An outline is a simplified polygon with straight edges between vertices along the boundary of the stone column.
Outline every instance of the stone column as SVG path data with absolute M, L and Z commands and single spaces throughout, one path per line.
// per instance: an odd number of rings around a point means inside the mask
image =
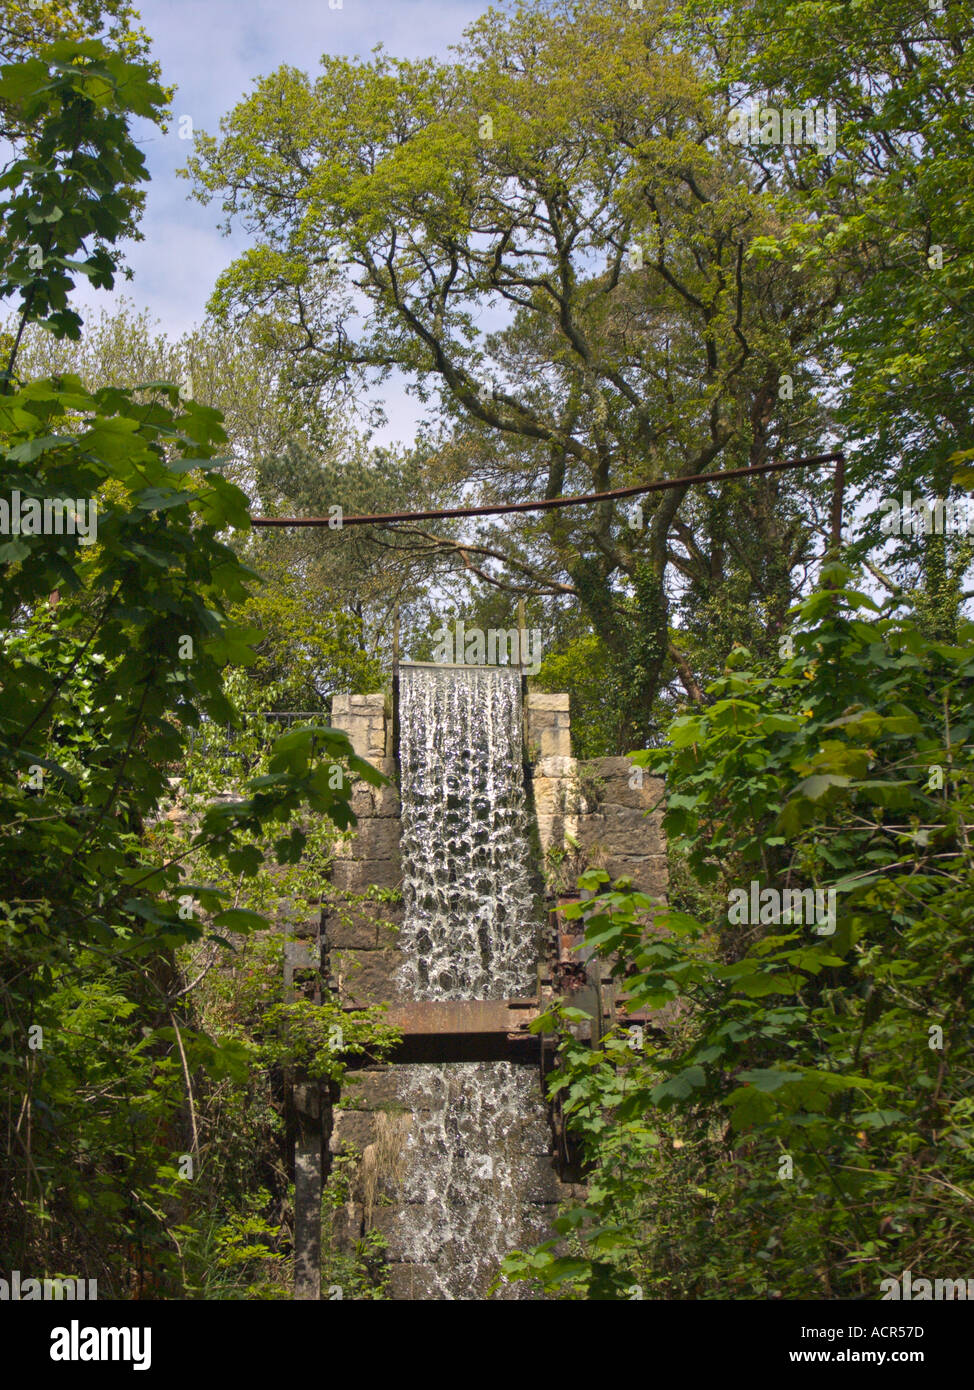
M 403 916 L 400 902 L 347 901 L 344 894 L 365 895 L 369 887 L 397 889 L 403 880 L 400 858 L 401 817 L 392 739 L 392 715 L 383 693 L 333 697 L 331 725 L 347 733 L 355 752 L 393 780 L 381 788 L 360 782 L 354 788 L 350 805 L 358 820 L 354 833 L 337 850 L 331 874 L 332 887 L 340 891 L 322 914 L 322 950 L 329 978 L 345 1003 L 361 1006 L 393 999 L 396 993 L 394 976 L 401 959 L 396 938 Z M 332 1154 L 351 1149 L 361 1157 L 389 1147 L 382 1139 L 388 1116 L 396 1114 L 397 1085 L 394 1065 L 353 1067 L 346 1073 L 339 1105 L 335 1108 L 329 1146 Z M 341 1249 L 352 1250 L 367 1220 L 362 1161 L 349 1205 L 333 1215 L 333 1238 Z
M 400 961 L 393 928 L 401 922 L 401 907 L 397 904 L 365 901 L 327 910 L 322 923 L 323 948 L 328 952 L 329 971 L 347 1002 L 359 1004 L 377 1003 L 394 997 L 392 977 Z M 399 792 L 394 780 L 378 788 L 360 782 L 354 788 L 350 805 L 358 820 L 354 834 L 337 848 L 332 873 L 332 884 L 338 890 L 357 895 L 367 893 L 368 888 L 398 889 L 403 881 L 400 854 L 401 822 Z M 335 696 L 332 705 L 332 726 L 347 733 L 356 753 L 393 780 L 397 771 L 393 756 L 391 715 L 384 694 Z
M 577 842 L 580 804 L 576 761 L 571 755 L 569 697 L 567 693 L 547 693 L 529 692 L 526 699 L 525 722 L 528 758 L 532 768 L 532 787 L 541 852 L 547 858 L 550 851 L 571 853 Z
M 663 783 L 619 756 L 580 761 L 572 756 L 568 693 L 528 693 L 525 722 L 529 757 L 533 770 L 533 790 L 540 846 L 551 867 L 553 853 L 560 858 L 555 887 L 560 891 L 572 892 L 575 878 L 587 867 L 604 868 L 612 878 L 630 877 L 636 890 L 664 898 L 667 887 L 666 845 L 661 826 Z

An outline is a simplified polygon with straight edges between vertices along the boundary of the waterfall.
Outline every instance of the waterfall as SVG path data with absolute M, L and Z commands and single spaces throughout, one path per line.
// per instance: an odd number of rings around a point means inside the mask
M 532 895 L 526 806 L 522 772 L 520 672 L 506 667 L 406 667 L 400 669 L 400 743 L 404 903 L 399 984 L 404 996 L 431 999 L 493 999 L 534 994 L 537 951 L 537 916 Z M 410 1064 L 399 1068 L 399 1100 L 413 1116 L 396 1238 L 399 1257 L 426 1267 L 433 1295 L 449 1299 L 483 1297 L 506 1250 L 544 1237 L 546 1229 L 539 1209 L 531 1207 L 532 1166 L 547 1147 L 547 1129 L 536 1069 L 510 1062 Z M 501 1296 L 523 1296 L 516 1285 Z
M 519 671 L 505 667 L 404 668 L 400 672 L 400 755 L 403 796 L 402 827 L 405 915 L 401 944 L 405 958 L 401 980 L 404 992 L 417 998 L 442 999 L 505 998 L 533 993 L 536 951 L 521 754 L 521 708 Z

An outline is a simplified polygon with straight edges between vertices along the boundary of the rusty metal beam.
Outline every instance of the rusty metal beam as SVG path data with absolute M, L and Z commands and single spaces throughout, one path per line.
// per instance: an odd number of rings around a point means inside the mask
M 465 1000 L 407 1001 L 390 1003 L 383 1022 L 398 1029 L 407 1038 L 528 1033 L 530 1024 L 542 1012 L 538 999 L 515 999 L 511 1000 Z
M 401 1032 L 401 1039 L 385 1059 L 391 1063 L 485 1061 L 509 1060 L 535 1064 L 556 1045 L 554 1035 L 532 1035 L 530 1025 L 552 1001 L 533 998 L 499 1000 L 401 1001 L 388 1003 L 383 1021 Z M 603 986 L 595 1026 L 597 1037 L 612 1022 L 653 1025 L 643 1014 L 627 1018 L 616 1000 L 611 986 Z M 572 1030 L 584 1034 L 587 1025 L 575 1024 Z M 569 994 L 565 1002 L 576 1002 L 576 996 Z M 360 1006 L 346 1003 L 346 1011 Z

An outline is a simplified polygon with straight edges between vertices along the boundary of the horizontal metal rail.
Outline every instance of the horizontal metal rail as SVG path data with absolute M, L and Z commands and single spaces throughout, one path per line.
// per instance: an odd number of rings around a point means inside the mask
M 406 1037 L 426 1037 L 505 1034 L 528 1031 L 530 1025 L 542 1011 L 540 1000 L 534 998 L 499 1000 L 447 1000 L 392 1002 L 382 1020 L 385 1025 L 396 1028 Z

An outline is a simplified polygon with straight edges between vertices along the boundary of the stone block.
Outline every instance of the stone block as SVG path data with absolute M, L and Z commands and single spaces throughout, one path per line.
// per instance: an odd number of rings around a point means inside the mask
M 533 770 L 535 780 L 542 778 L 571 778 L 575 776 L 577 767 L 576 760 L 570 756 L 554 755 L 543 755 L 536 763 Z
M 579 764 L 579 772 L 602 778 L 608 781 L 620 778 L 628 779 L 632 766 L 628 758 L 623 756 L 607 756 L 591 759 L 581 760 Z
M 389 1268 L 388 1285 L 388 1297 L 394 1301 L 419 1301 L 442 1300 L 434 1266 L 406 1263 L 392 1263 Z
M 399 857 L 400 823 L 397 817 L 369 817 L 361 818 L 353 834 L 336 847 L 336 859 L 389 860 Z
M 335 1154 L 343 1147 L 352 1147 L 360 1152 L 375 1138 L 376 1126 L 374 1113 L 370 1111 L 335 1109 L 334 1114 L 334 1123 L 330 1143 L 330 1151 Z
M 663 795 L 664 784 L 662 779 L 651 776 L 642 768 L 642 786 L 629 786 L 634 766 L 626 757 L 608 757 L 581 761 L 578 765 L 579 778 L 588 781 L 604 782 L 604 787 L 597 788 L 599 800 L 627 807 L 649 809 L 655 807 Z M 665 803 L 660 809 L 665 809 Z
M 526 705 L 529 717 L 536 711 L 561 711 L 568 713 L 570 706 L 570 697 L 568 692 L 548 693 L 529 691 L 526 700 Z
M 386 700 L 383 692 L 372 692 L 364 694 L 355 694 L 344 697 L 334 697 L 347 699 L 349 707 L 356 711 L 378 712 L 380 716 L 384 714 Z
M 387 1195 L 393 1198 L 392 1204 L 377 1203 L 373 1206 L 371 1216 L 371 1227 L 386 1238 L 386 1255 L 391 1262 L 402 1261 L 407 1254 L 404 1214 L 406 1205 L 395 1200 L 394 1192 L 390 1190 Z M 433 1252 L 423 1251 L 428 1254 Z M 412 1209 L 416 1209 L 415 1203 Z
M 624 856 L 598 855 L 589 858 L 590 867 L 604 868 L 612 880 L 622 877 L 631 878 L 634 890 L 658 898 L 665 898 L 668 885 L 668 865 L 665 855 L 639 857 L 635 856 Z
M 346 1071 L 342 1085 L 342 1102 L 369 1111 L 391 1108 L 401 1104 L 398 1069 L 394 1066 L 367 1068 Z
M 571 815 L 577 812 L 580 800 L 578 786 L 574 779 L 566 778 L 545 778 L 535 778 L 532 787 L 535 809 L 539 816 Z
M 369 761 L 369 751 L 368 730 L 357 721 L 351 721 L 345 725 L 341 726 L 348 736 L 349 740 L 356 755 Z
M 353 813 L 359 818 L 398 818 L 400 814 L 400 803 L 399 790 L 395 782 L 377 787 L 359 780 L 353 787 L 350 803 Z M 380 770 L 386 772 L 391 760 L 382 758 Z
M 363 860 L 340 859 L 336 860 L 331 871 L 331 880 L 334 887 L 342 891 L 357 893 L 363 892 L 370 886 L 381 888 L 398 888 L 402 882 L 402 871 L 398 854 L 395 859 L 361 861 Z
M 571 758 L 571 748 L 570 729 L 566 728 L 543 728 L 539 731 L 537 740 L 540 747 L 540 755 L 541 759 L 554 758 Z
M 388 746 L 391 736 L 385 710 L 385 696 L 380 693 L 366 695 L 334 696 L 332 703 L 332 725 L 346 733 L 356 754 L 373 762 L 384 760 L 391 751 Z
M 578 823 L 577 818 L 572 816 L 554 815 L 549 816 L 539 815 L 536 820 L 541 848 L 545 854 L 549 848 L 563 849 L 566 844 L 566 836 L 577 840 Z
M 329 971 L 337 981 L 340 992 L 346 1002 L 361 1005 L 385 1002 L 395 996 L 394 977 L 403 957 L 396 949 L 368 950 L 343 949 L 329 952 Z
M 665 853 L 665 844 L 658 816 L 648 816 L 641 810 L 603 802 L 600 812 L 580 815 L 578 822 L 578 840 L 583 849 L 590 849 L 597 845 L 613 856 L 635 855 L 640 857 Z
M 401 905 L 392 903 L 366 903 L 327 910 L 322 914 L 322 939 L 326 950 L 345 948 L 380 949 L 395 945 L 403 914 Z
M 570 729 L 570 723 L 568 714 L 560 711 L 536 711 L 531 714 L 529 727 L 530 731 L 529 738 L 537 739 L 541 730 L 549 728 L 559 728 Z

